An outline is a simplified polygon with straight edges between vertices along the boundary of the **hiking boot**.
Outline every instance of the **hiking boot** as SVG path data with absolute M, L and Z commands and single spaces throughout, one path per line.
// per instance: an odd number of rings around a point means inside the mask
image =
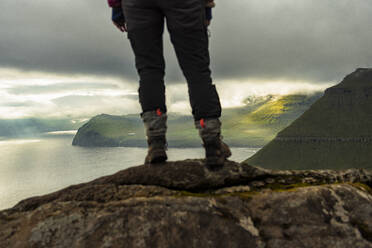
M 222 167 L 227 158 L 231 156 L 231 151 L 227 144 L 222 141 L 221 130 L 221 122 L 217 119 L 202 119 L 199 121 L 195 121 L 195 127 L 199 130 L 199 134 L 203 142 L 203 145 L 205 149 L 206 165 L 209 169 L 214 169 Z
M 151 137 L 148 141 L 148 151 L 147 155 L 145 159 L 145 164 L 152 164 L 165 162 L 167 159 L 167 153 L 166 155 L 167 146 L 165 136 L 161 136 L 163 137 Z
M 147 155 L 145 159 L 145 164 L 149 164 L 160 163 L 167 161 L 167 156 L 166 152 L 167 148 L 166 136 L 167 124 L 166 126 L 167 118 L 167 114 L 160 111 L 160 108 L 155 111 L 150 111 L 142 113 L 141 117 L 144 123 L 148 146 L 148 151 Z

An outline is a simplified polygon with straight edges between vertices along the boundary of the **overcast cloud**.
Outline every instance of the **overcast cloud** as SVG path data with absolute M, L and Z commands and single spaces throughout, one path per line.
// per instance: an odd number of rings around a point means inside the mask
M 91 91 L 95 91 L 107 89 L 116 89 L 120 88 L 115 84 L 101 83 L 97 83 L 81 82 L 79 83 L 55 83 L 47 85 L 20 85 L 16 87 L 7 89 L 7 92 L 11 94 L 17 95 L 30 94 L 37 94 L 56 93 L 72 91 L 76 91 L 76 89 L 83 90 L 87 92 Z
M 372 23 L 372 2 L 368 0 L 236 0 L 222 1 L 216 0 L 217 4 L 211 29 L 212 36 L 210 42 L 213 73 L 215 79 L 242 79 L 251 78 L 301 80 L 320 82 L 337 80 L 357 67 L 371 66 L 372 54 L 372 33 L 369 28 Z M 1 0 L 0 5 L 2 12 L 0 16 L 0 66 L 65 73 L 80 73 L 122 76 L 130 80 L 137 81 L 137 75 L 134 68 L 133 55 L 126 36 L 115 30 L 110 21 L 110 11 L 105 0 L 66 0 L 60 1 L 38 0 Z M 167 68 L 168 81 L 183 81 L 170 44 L 166 40 Z
M 2 11 L 0 17 L 0 118 L 7 118 L 27 116 L 88 116 L 104 112 L 114 114 L 136 113 L 140 111 L 137 94 L 138 78 L 134 65 L 134 58 L 127 36 L 116 30 L 110 19 L 111 13 L 106 0 L 64 0 L 60 1 L 40 0 L 0 0 L 0 7 Z M 370 28 L 372 21 L 372 1 L 368 0 L 215 0 L 217 4 L 211 28 L 210 46 L 211 64 L 214 81 L 217 85 L 223 107 L 239 106 L 248 95 L 281 94 L 295 92 L 320 90 L 337 83 L 346 75 L 358 67 L 372 67 L 372 32 Z M 186 85 L 178 86 L 172 84 L 184 81 L 167 34 L 165 33 L 165 53 L 167 65 L 167 99 L 170 111 L 190 112 Z

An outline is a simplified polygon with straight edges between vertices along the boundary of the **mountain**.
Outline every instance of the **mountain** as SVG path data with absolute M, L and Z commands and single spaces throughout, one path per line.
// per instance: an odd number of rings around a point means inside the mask
M 236 146 L 249 146 L 258 147 L 262 146 L 274 138 L 276 133 L 288 125 L 308 108 L 314 102 L 321 97 L 322 93 L 319 92 L 308 95 L 302 94 L 281 96 L 277 95 L 269 95 L 261 97 L 251 97 L 246 99 L 244 107 L 225 109 L 223 110 L 222 123 L 222 132 L 225 140 L 229 145 Z M 147 146 L 142 121 L 138 115 L 115 116 L 102 114 L 94 117 L 79 129 L 73 141 L 73 145 L 86 146 Z M 201 142 L 194 125 L 193 117 L 170 113 L 168 117 L 168 128 L 167 137 L 169 146 L 174 147 L 199 147 Z
M 356 167 L 359 168 L 372 168 L 372 69 L 357 69 L 356 71 L 345 77 L 342 82 L 326 90 L 324 96 L 317 101 L 302 115 L 286 128 L 280 132 L 273 140 L 252 157 L 246 161 L 250 164 L 267 168 L 294 169 L 344 168 Z
M 149 247 L 208 248 L 221 247 L 322 248 L 326 247 L 349 248 L 372 248 L 372 172 L 367 170 L 325 171 L 273 171 L 227 161 L 223 169 L 211 172 L 203 167 L 203 160 L 185 160 L 150 166 L 144 165 L 134 167 L 85 183 L 72 186 L 50 194 L 23 200 L 11 209 L 0 211 L 0 247 L 49 247 L 136 247 L 141 248 Z

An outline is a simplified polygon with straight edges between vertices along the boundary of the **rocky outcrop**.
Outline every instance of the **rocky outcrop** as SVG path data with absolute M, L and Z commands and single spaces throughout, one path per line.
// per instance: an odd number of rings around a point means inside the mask
M 205 168 L 202 160 L 187 160 L 150 166 L 144 165 L 135 167 L 79 185 L 75 185 L 51 194 L 32 198 L 22 201 L 10 209 L 0 212 L 0 247 L 269 247 L 313 247 L 345 247 L 363 248 L 372 247 L 372 172 L 360 169 L 351 169 L 343 171 L 273 171 L 228 161 L 223 169 L 216 171 L 210 171 Z
M 250 164 L 267 168 L 286 169 L 320 169 L 324 168 L 333 169 L 341 169 L 353 167 L 362 168 L 372 168 L 372 124 L 372 69 L 365 68 L 361 68 L 352 73 L 344 78 L 342 82 L 326 90 L 324 96 L 317 101 L 304 113 L 290 125 L 279 133 L 274 140 L 269 143 L 253 156 L 247 160 Z

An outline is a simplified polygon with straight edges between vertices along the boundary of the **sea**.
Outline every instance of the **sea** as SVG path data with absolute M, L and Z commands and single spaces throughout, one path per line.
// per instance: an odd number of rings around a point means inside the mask
M 71 185 L 90 181 L 99 177 L 105 176 L 130 167 L 143 164 L 147 149 L 136 147 L 97 147 L 91 148 L 72 146 L 72 142 L 73 136 L 67 132 L 63 133 L 53 132 L 39 137 L 27 138 L 5 139 L 0 139 L 0 211 L 12 207 L 21 200 L 35 196 L 42 195 L 56 191 Z M 182 160 L 192 158 L 203 158 L 204 154 L 203 147 L 198 148 L 169 148 L 167 153 L 170 161 Z M 232 147 L 232 155 L 231 160 L 241 162 L 248 158 L 258 151 L 261 148 L 236 147 Z

